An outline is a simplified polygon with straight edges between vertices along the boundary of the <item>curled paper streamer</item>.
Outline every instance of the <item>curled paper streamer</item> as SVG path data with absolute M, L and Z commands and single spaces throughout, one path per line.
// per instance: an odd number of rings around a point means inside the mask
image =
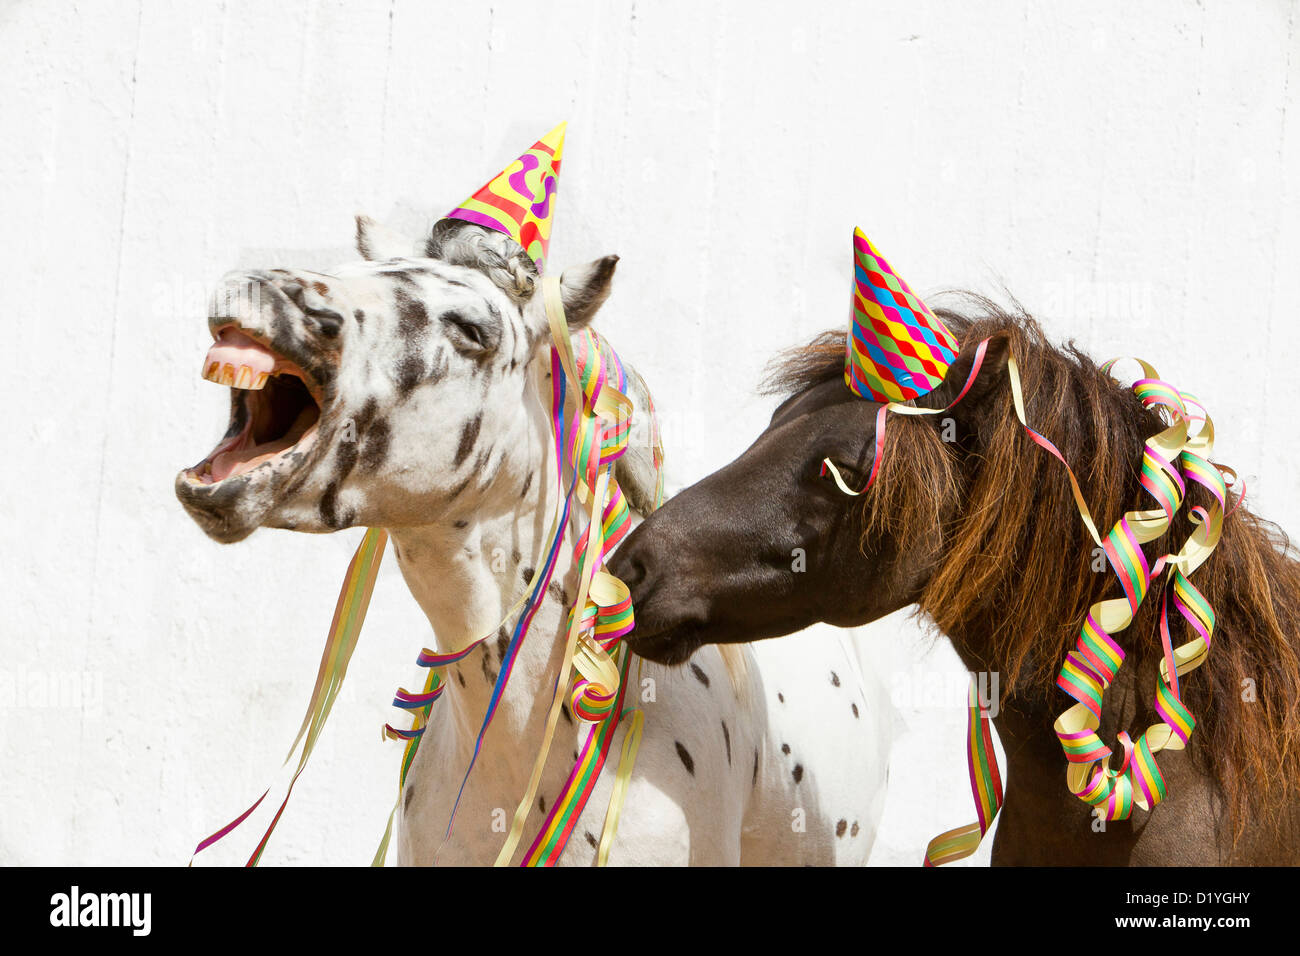
M 1079 511 L 1101 545 L 1125 595 L 1091 605 L 1074 650 L 1067 655 L 1056 684 L 1076 701 L 1053 725 L 1068 760 L 1067 786 L 1108 821 L 1128 818 L 1135 805 L 1149 811 L 1165 798 L 1167 790 L 1155 756 L 1159 751 L 1184 749 L 1196 721 L 1182 699 L 1180 677 L 1198 668 L 1209 655 L 1215 619 L 1212 607 L 1188 577 L 1209 557 L 1220 539 L 1227 494 L 1226 471 L 1211 463 L 1215 431 L 1209 415 L 1193 416 L 1188 407 L 1200 403 L 1162 380 L 1150 365 L 1137 359 L 1146 377 L 1132 386 L 1145 407 L 1165 409 L 1173 423 L 1145 442 L 1140 483 L 1158 508 L 1125 513 L 1102 541 L 1082 501 Z M 1153 706 L 1162 721 L 1147 728 L 1136 742 L 1120 734 L 1124 757 L 1120 767 L 1111 769 L 1111 750 L 1097 735 L 1104 693 L 1124 660 L 1124 653 L 1111 636 L 1129 625 L 1150 588 L 1151 579 L 1166 570 L 1173 576 L 1162 597 L 1159 625 L 1163 652 Z M 1140 546 L 1165 534 L 1185 499 L 1189 479 L 1210 491 L 1214 503 L 1190 510 L 1194 530 L 1178 551 L 1161 557 L 1152 568 Z M 1169 613 L 1170 603 L 1196 635 L 1182 645 L 1173 645 Z M 1012 363 L 1009 369 L 1021 424 L 1025 425 L 1017 371 Z M 1200 430 L 1190 435 L 1191 422 L 1202 419 Z M 1102 367 L 1109 372 L 1115 361 Z

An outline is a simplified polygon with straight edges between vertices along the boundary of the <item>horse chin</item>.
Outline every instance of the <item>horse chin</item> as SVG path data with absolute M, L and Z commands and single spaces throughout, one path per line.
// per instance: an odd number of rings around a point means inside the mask
M 666 666 L 679 666 L 686 663 L 705 642 L 702 625 L 694 622 L 688 622 L 657 631 L 647 631 L 639 625 L 626 638 L 630 651 L 645 659 Z
M 271 505 L 270 496 L 265 493 L 267 489 L 258 488 L 257 475 L 241 475 L 232 477 L 217 483 L 204 483 L 195 479 L 190 468 L 177 475 L 175 482 L 175 494 L 189 515 L 209 537 L 221 543 L 235 543 L 247 537 L 262 524 Z

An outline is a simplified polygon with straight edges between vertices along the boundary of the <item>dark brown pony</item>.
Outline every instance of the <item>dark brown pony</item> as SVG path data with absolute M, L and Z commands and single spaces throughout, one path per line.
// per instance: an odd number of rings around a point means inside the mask
M 1284 534 L 1241 504 L 1226 518 L 1221 543 L 1191 578 L 1215 608 L 1217 624 L 1209 660 L 1183 681 L 1184 698 L 1198 722 L 1187 751 L 1158 754 L 1169 795 L 1155 810 L 1103 825 L 1065 786 L 1066 761 L 1051 725 L 1071 702 L 1053 682 L 1091 603 L 1121 594 L 1115 576 L 1097 558 L 1074 504 L 1063 467 L 1028 439 L 1015 417 L 1005 368 L 1014 353 L 1024 385 L 1028 422 L 1054 442 L 1075 470 L 1100 528 L 1107 529 L 1127 510 L 1152 507 L 1137 483 L 1143 442 L 1164 425 L 1077 348 L 1051 346 L 1036 321 L 972 296 L 960 310 L 936 309 L 965 345 L 943 386 L 917 402 L 936 409 L 950 403 L 970 372 L 976 343 L 990 339 L 986 360 L 966 398 L 945 415 L 889 418 L 880 477 L 863 498 L 849 498 L 819 473 L 828 456 L 857 488 L 869 473 L 878 405 L 853 396 L 843 383 L 844 334 L 826 333 L 777 363 L 768 390 L 789 394 L 757 441 L 733 463 L 677 495 L 639 527 L 618 552 L 611 569 L 630 585 L 638 615 L 631 647 L 647 659 L 684 662 L 703 643 L 748 641 L 788 634 L 819 621 L 854 627 L 911 604 L 951 641 L 968 670 L 998 672 L 1003 700 L 995 722 L 1008 759 L 1006 798 L 993 849 L 994 864 L 1279 864 L 1300 862 L 1300 566 Z M 1156 623 L 1165 576 L 1160 576 L 1131 626 L 1116 636 L 1128 656 L 1106 698 L 1100 734 L 1108 741 L 1126 729 L 1134 738 L 1158 719 L 1151 706 L 1161 649 Z M 1177 549 L 1192 530 L 1184 515 L 1210 498 L 1191 482 L 1189 498 L 1166 538 L 1146 546 L 1149 558 Z M 935 820 L 936 831 L 961 821 Z

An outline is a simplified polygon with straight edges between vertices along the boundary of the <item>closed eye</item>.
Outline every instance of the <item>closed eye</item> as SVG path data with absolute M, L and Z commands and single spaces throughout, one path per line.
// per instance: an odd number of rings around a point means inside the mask
M 839 474 L 840 478 L 850 489 L 857 490 L 863 489 L 870 475 L 870 464 L 867 465 L 865 470 L 834 456 L 817 460 L 812 470 L 815 482 L 831 488 L 837 487 L 832 469 L 826 465 L 828 461 Z
M 455 338 L 459 346 L 468 351 L 488 351 L 495 348 L 497 343 L 497 334 L 494 330 L 468 313 L 458 310 L 451 310 L 441 314 L 441 320 Z

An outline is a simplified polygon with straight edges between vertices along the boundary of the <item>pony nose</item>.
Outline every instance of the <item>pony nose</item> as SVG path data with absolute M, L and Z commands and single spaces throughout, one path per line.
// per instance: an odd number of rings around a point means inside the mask
M 645 582 L 647 575 L 647 570 L 640 556 L 629 550 L 626 546 L 617 550 L 611 559 L 609 566 L 610 571 L 626 585 L 630 591 L 635 592 L 639 586 Z

